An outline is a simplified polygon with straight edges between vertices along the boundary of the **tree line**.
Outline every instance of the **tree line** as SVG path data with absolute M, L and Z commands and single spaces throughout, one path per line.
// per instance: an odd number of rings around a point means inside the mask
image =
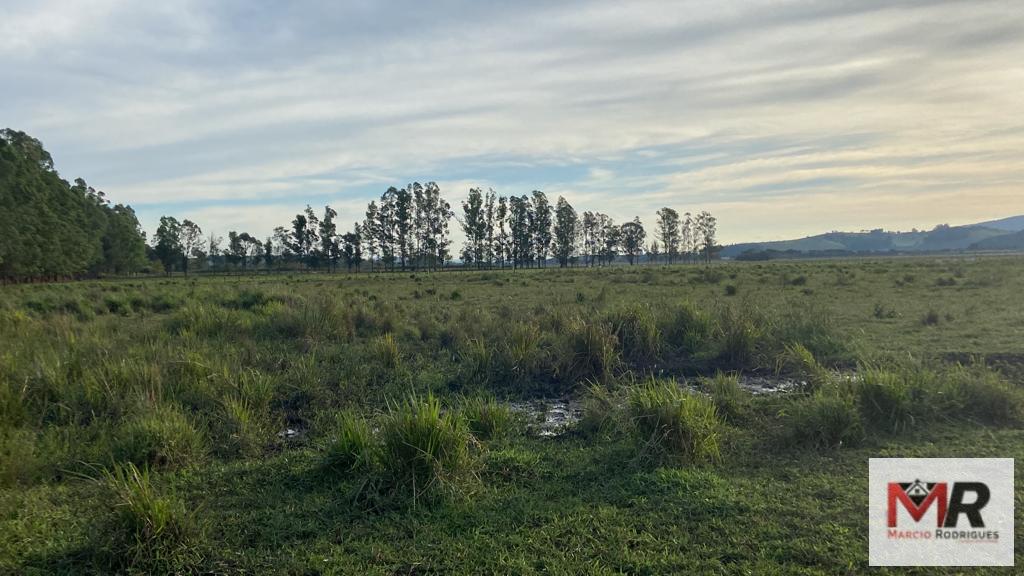
M 0 280 L 67 278 L 107 273 L 121 274 L 145 271 L 155 264 L 168 273 L 197 269 L 266 270 L 298 267 L 332 270 L 434 270 L 450 266 L 456 257 L 464 268 L 513 268 L 544 267 L 553 261 L 561 267 L 609 265 L 621 256 L 630 263 L 711 260 L 715 252 L 716 219 L 707 212 L 681 214 L 668 206 L 659 210 L 651 242 L 639 217 L 617 224 L 609 215 L 595 211 L 579 212 L 562 196 L 552 205 L 545 193 L 536 190 L 528 195 L 499 196 L 494 190 L 470 189 L 457 214 L 434 182 L 414 182 L 402 188 L 391 187 L 368 204 L 363 219 L 344 232 L 338 229 L 338 213 L 328 205 L 319 213 L 308 207 L 264 239 L 243 231 L 230 231 L 225 239 L 215 234 L 207 234 L 193 221 L 163 215 L 149 243 L 130 205 L 111 204 L 104 194 L 79 179 L 70 184 L 59 176 L 41 142 L 23 133 L 7 129 L 0 134 Z M 466 237 L 457 254 L 453 254 L 450 226 L 453 217 Z
M 145 236 L 131 207 L 123 204 L 111 204 L 103 192 L 95 189 L 79 178 L 72 183 L 62 179 L 54 167 L 52 158 L 39 141 L 23 132 L 6 129 L 0 131 L 0 282 L 40 279 L 53 280 L 100 273 L 123 274 L 137 271 L 147 265 Z
M 354 223 L 349 232 L 338 232 L 336 211 L 327 205 L 320 216 L 309 205 L 286 226 L 275 227 L 273 234 L 261 240 L 245 232 L 229 231 L 226 248 L 221 237 L 212 234 L 200 243 L 201 230 L 190 221 L 164 217 L 154 237 L 157 254 L 169 273 L 175 268 L 187 272 L 189 259 L 207 263 L 211 269 L 218 260 L 224 267 L 233 269 L 272 268 L 299 265 L 310 269 L 385 270 L 435 270 L 452 264 L 450 221 L 454 217 L 466 237 L 458 256 L 461 267 L 514 269 L 547 266 L 549 261 L 556 261 L 560 267 L 609 265 L 622 255 L 630 265 L 641 262 L 711 261 L 716 251 L 717 220 L 708 212 L 681 214 L 668 206 L 657 211 L 656 227 L 651 242 L 639 216 L 618 225 L 607 213 L 584 211 L 581 216 L 563 196 L 553 205 L 541 190 L 527 195 L 498 196 L 494 191 L 472 188 L 456 214 L 435 182 L 413 183 L 401 188 L 389 187 L 381 197 L 369 202 L 363 220 Z

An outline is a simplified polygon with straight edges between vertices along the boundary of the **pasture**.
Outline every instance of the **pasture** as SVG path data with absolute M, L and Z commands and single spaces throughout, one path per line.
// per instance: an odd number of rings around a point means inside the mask
M 228 275 L 104 280 L 0 287 L 0 573 L 259 573 L 263 574 L 592 573 L 838 574 L 867 572 L 867 458 L 877 456 L 1024 456 L 1024 259 L 958 256 L 693 265 L 368 274 Z M 580 419 L 556 435 L 539 434 L 537 414 L 510 409 L 510 402 L 566 400 L 580 405 Z M 751 375 L 787 383 L 786 392 L 753 394 L 741 382 Z M 1023 515 L 1018 468 L 1017 519 Z

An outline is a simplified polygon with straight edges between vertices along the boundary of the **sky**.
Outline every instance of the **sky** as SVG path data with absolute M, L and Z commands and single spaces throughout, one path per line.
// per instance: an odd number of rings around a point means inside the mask
M 149 234 L 162 214 L 191 219 L 208 232 L 246 231 L 262 237 L 306 206 L 332 205 L 344 227 L 362 219 L 366 204 L 389 187 L 434 180 L 457 211 L 470 186 L 489 187 L 506 196 L 541 189 L 553 200 L 562 195 L 579 210 L 601 210 L 621 222 L 637 216 L 653 231 L 656 210 L 664 205 L 690 212 L 708 210 L 718 218 L 719 240 L 725 243 L 793 238 L 833 230 L 928 228 L 1024 214 L 1024 6 L 1018 1 L 646 1 L 260 1 L 0 0 L 0 125 L 24 131 L 44 142 L 64 178 L 82 177 L 113 200 L 133 205 Z

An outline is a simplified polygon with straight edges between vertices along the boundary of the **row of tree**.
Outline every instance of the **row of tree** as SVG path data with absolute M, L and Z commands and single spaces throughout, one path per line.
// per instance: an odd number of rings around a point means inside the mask
M 667 206 L 657 212 L 657 230 L 651 243 L 639 217 L 618 225 L 606 213 L 586 211 L 580 214 L 561 196 L 553 206 L 541 190 L 520 196 L 499 196 L 492 190 L 471 189 L 457 216 L 435 182 L 390 188 L 366 207 L 365 218 L 345 233 L 338 230 L 336 211 L 327 205 L 320 216 L 309 207 L 263 240 L 244 232 L 230 231 L 226 241 L 214 234 L 205 235 L 196 222 L 163 216 L 149 246 L 131 206 L 110 203 L 103 194 L 79 179 L 71 184 L 61 178 L 41 142 L 23 133 L 7 129 L 0 134 L 0 280 L 51 279 L 103 273 L 124 274 L 142 270 L 157 261 L 168 274 L 177 269 L 187 274 L 192 267 L 241 269 L 303 266 L 316 269 L 389 269 L 437 269 L 447 266 L 452 259 L 449 223 L 454 216 L 467 238 L 458 255 L 464 267 L 544 267 L 553 258 L 560 266 L 607 265 L 623 254 L 631 265 L 641 260 L 673 262 L 681 259 L 712 258 L 715 247 L 716 219 L 706 212 L 682 215 Z
M 366 263 L 370 269 L 436 269 L 446 266 L 452 258 L 448 223 L 455 216 L 466 238 L 459 255 L 463 267 L 498 268 L 544 267 L 552 258 L 562 267 L 608 265 L 621 255 L 632 265 L 644 257 L 650 262 L 704 259 L 710 261 L 715 251 L 716 219 L 707 212 L 680 215 L 676 210 L 666 207 L 658 210 L 655 237 L 648 245 L 648 235 L 639 217 L 618 225 L 605 213 L 586 211 L 581 215 L 561 196 L 553 206 L 541 190 L 520 196 L 499 196 L 492 190 L 471 189 L 457 216 L 435 182 L 413 183 L 400 189 L 393 187 L 368 205 L 363 221 L 355 223 L 350 232 L 340 233 L 336 225 L 337 212 L 328 205 L 319 217 L 310 206 L 295 216 L 289 227 L 276 227 L 273 234 L 262 241 L 245 232 L 230 231 L 226 248 L 221 249 L 222 238 L 212 235 L 204 239 L 197 224 L 164 216 L 154 237 L 155 253 L 169 273 L 175 267 L 187 273 L 190 259 L 240 269 L 261 265 L 266 269 L 298 263 L 306 267 L 333 270 L 343 265 L 349 270 L 358 270 Z
M 137 271 L 146 265 L 146 242 L 134 212 L 129 206 L 109 203 L 103 192 L 94 189 L 81 179 L 76 179 L 73 184 L 63 180 L 55 169 L 50 155 L 38 140 L 22 132 L 6 129 L 0 131 L 0 281 L 71 278 L 87 274 L 109 273 L 120 274 Z

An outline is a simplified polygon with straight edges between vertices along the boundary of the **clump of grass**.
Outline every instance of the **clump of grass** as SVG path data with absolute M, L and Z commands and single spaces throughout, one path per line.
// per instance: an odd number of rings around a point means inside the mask
M 265 412 L 245 397 L 229 396 L 222 401 L 222 409 L 218 429 L 224 436 L 217 441 L 226 448 L 226 452 L 233 455 L 252 456 L 259 454 L 269 441 L 272 431 L 268 424 Z
M 620 344 L 623 356 L 627 359 L 634 362 L 647 362 L 656 358 L 659 354 L 661 343 L 661 336 L 656 322 L 655 315 L 650 306 L 640 305 L 634 305 L 614 312 L 610 315 L 609 319 L 612 329 Z
M 941 316 L 937 311 L 933 309 L 929 309 L 921 318 L 921 323 L 926 326 L 933 326 L 939 324 Z
M 373 358 L 376 363 L 383 371 L 390 372 L 396 371 L 401 366 L 401 356 L 397 342 L 392 333 L 386 333 L 374 339 L 371 343 L 370 351 Z
M 405 402 L 390 406 L 381 423 L 380 433 L 382 444 L 382 465 L 396 493 L 408 495 L 413 507 L 423 502 L 464 494 L 475 474 L 475 464 L 472 449 L 473 438 L 464 420 L 456 412 L 443 412 L 440 403 L 434 396 L 423 399 L 411 397 Z
M 202 434 L 180 409 L 172 405 L 157 405 L 147 409 L 127 422 L 116 431 L 111 452 L 114 461 L 157 468 L 179 468 L 194 464 L 203 459 L 206 453 L 206 442 Z
M 364 472 L 372 470 L 378 462 L 380 450 L 367 421 L 349 412 L 341 412 L 336 418 L 334 434 L 327 446 L 324 457 L 324 464 L 330 470 L 343 473 Z
M 716 329 L 716 336 L 718 351 L 718 360 L 725 365 L 735 368 L 741 368 L 754 363 L 757 352 L 757 346 L 764 332 L 763 324 L 760 311 L 745 303 L 740 305 L 728 305 L 720 307 Z
M 470 386 L 487 388 L 492 382 L 494 377 L 495 361 L 495 352 L 493 346 L 482 338 L 471 338 L 464 342 L 459 350 L 461 381 Z
M 944 399 L 945 412 L 952 416 L 993 425 L 1018 426 L 1024 423 L 1024 391 L 1008 382 L 998 373 L 982 365 L 968 366 L 958 366 L 947 373 L 942 388 L 941 394 Z
M 707 313 L 691 302 L 685 301 L 671 309 L 662 317 L 666 319 L 661 328 L 665 342 L 686 354 L 694 354 L 699 352 L 707 345 L 712 329 L 712 323 Z
M 541 344 L 543 336 L 540 327 L 532 323 L 516 323 L 511 327 L 502 349 L 502 364 L 507 380 L 514 382 L 522 382 L 532 378 L 538 374 L 544 361 L 545 352 Z
M 629 415 L 636 435 L 642 446 L 642 455 L 657 461 L 665 461 L 683 464 L 717 462 L 721 457 L 719 442 L 722 424 L 713 401 L 706 397 L 684 391 L 673 381 L 653 381 L 632 390 L 628 398 Z
M 608 387 L 594 383 L 588 386 L 582 397 L 582 415 L 578 424 L 578 428 L 584 435 L 591 436 L 606 435 L 611 433 L 620 426 L 619 418 L 620 410 L 619 402 L 614 393 Z
M 99 561 L 112 571 L 145 574 L 169 574 L 190 572 L 200 565 L 204 557 L 204 525 L 200 522 L 198 513 L 172 494 L 161 494 L 155 487 L 151 473 L 145 468 L 140 469 L 130 462 L 103 472 L 100 482 L 108 494 L 112 505 L 112 514 L 96 533 L 95 539 Z
M 585 380 L 608 382 L 619 363 L 618 340 L 605 323 L 575 318 L 567 328 L 567 332 L 561 340 L 561 350 L 558 356 L 560 363 L 558 367 L 558 376 L 564 382 L 573 383 Z
M 749 402 L 749 394 L 740 387 L 738 374 L 728 374 L 718 371 L 713 377 L 702 379 L 702 387 L 711 397 L 719 414 L 727 421 L 734 421 L 743 415 Z
M 811 395 L 794 401 L 783 414 L 787 427 L 787 442 L 795 446 L 815 448 L 836 448 L 855 445 L 863 439 L 864 433 L 856 403 L 849 395 L 842 395 L 832 391 L 819 391 Z
M 915 386 L 900 373 L 876 368 L 862 368 L 858 373 L 859 378 L 855 388 L 859 398 L 861 411 L 869 423 L 883 428 L 891 432 L 899 432 L 913 427 L 916 421 L 916 412 L 924 400 L 924 388 Z
M 487 440 L 500 438 L 506 435 L 511 431 L 514 421 L 513 415 L 509 407 L 488 396 L 472 396 L 462 400 L 461 411 L 472 433 L 478 438 Z
M 725 296 L 735 296 L 738 291 L 737 286 L 733 284 L 729 284 L 725 286 Z
M 825 367 L 821 365 L 810 351 L 804 345 L 797 343 L 785 345 L 783 350 L 776 358 L 776 374 L 784 374 L 801 379 L 804 391 L 813 391 L 821 388 L 832 381 L 832 375 Z

